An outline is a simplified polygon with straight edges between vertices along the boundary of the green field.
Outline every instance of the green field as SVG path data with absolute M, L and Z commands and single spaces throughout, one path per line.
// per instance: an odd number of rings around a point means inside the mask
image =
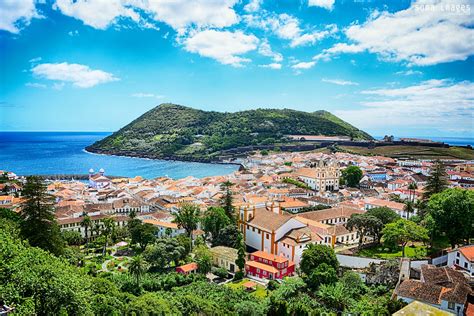
M 363 147 L 349 146 L 340 146 L 339 149 L 344 152 L 362 155 L 378 155 L 396 158 L 432 159 L 464 159 L 469 160 L 474 159 L 474 150 L 460 147 L 455 147 L 445 148 L 421 146 L 409 146 L 396 145 L 392 146 L 388 146 L 378 147 L 371 149 Z
M 391 250 L 386 248 L 382 245 L 376 245 L 378 246 L 359 250 L 357 255 L 365 257 L 385 259 L 400 258 L 402 257 L 402 252 L 401 248 L 395 250 Z M 427 251 L 427 247 L 423 245 L 419 245 L 415 246 L 405 246 L 405 257 L 414 258 L 423 258 L 427 257 L 428 253 Z

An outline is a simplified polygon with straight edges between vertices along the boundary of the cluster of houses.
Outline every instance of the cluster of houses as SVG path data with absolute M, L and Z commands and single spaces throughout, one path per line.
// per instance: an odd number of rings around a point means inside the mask
M 304 250 L 308 244 L 321 244 L 336 248 L 357 245 L 359 238 L 359 231 L 347 229 L 345 225 L 352 214 L 361 214 L 374 207 L 388 207 L 407 220 L 417 212 L 407 212 L 404 201 L 416 201 L 422 196 L 433 162 L 428 160 L 404 160 L 377 156 L 367 157 L 344 153 L 327 154 L 294 152 L 251 156 L 241 161 L 244 168 L 229 175 L 200 178 L 188 177 L 181 179 L 162 177 L 154 179 L 134 178 L 109 178 L 104 170 L 89 170 L 88 181 L 49 181 L 47 189 L 56 199 L 56 214 L 61 230 L 79 231 L 86 238 L 86 228 L 81 224 L 84 214 L 88 215 L 96 229 L 89 233 L 88 238 L 94 238 L 94 231 L 100 230 L 102 220 L 107 217 L 115 220 L 118 226 L 125 226 L 132 212 L 144 222 L 154 225 L 158 236 L 176 236 L 185 232 L 173 222 L 176 213 L 183 203 L 191 203 L 204 210 L 211 206 L 218 206 L 224 193 L 221 186 L 226 181 L 232 182 L 233 201 L 238 219 L 238 228 L 242 233 L 248 253 L 246 274 L 257 278 L 278 279 L 293 274 L 300 261 Z M 426 276 L 429 270 L 424 269 L 422 278 L 417 281 L 406 280 L 398 285 L 398 296 L 410 300 L 426 286 L 420 283 L 426 283 L 431 290 L 441 288 L 437 302 L 444 302 L 442 298 L 451 297 L 457 290 L 446 290 L 444 283 L 440 285 Z M 474 189 L 474 161 L 444 161 L 448 174 L 450 186 Z M 452 251 L 443 264 L 453 267 L 474 279 L 473 250 Z M 0 189 L 0 207 L 18 208 L 21 201 L 21 185 L 4 184 Z M 236 271 L 235 263 L 236 251 L 217 247 L 212 249 L 215 264 L 232 272 Z M 363 177 L 358 188 L 348 188 L 340 185 L 342 170 L 351 165 L 359 166 L 363 172 Z M 185 273 L 194 271 L 196 266 L 183 267 Z M 11 180 L 22 180 L 12 173 L 6 173 Z M 459 300 L 454 302 L 454 311 L 461 310 Z M 193 234 L 198 235 L 203 233 L 199 228 Z M 434 299 L 425 301 L 435 306 Z M 450 311 L 453 305 L 447 300 Z

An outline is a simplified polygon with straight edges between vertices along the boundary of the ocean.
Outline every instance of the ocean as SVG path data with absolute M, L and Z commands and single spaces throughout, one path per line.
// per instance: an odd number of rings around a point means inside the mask
M 20 175 L 78 174 L 87 174 L 90 167 L 95 170 L 104 169 L 106 175 L 130 177 L 139 176 L 146 178 L 153 178 L 161 176 L 166 176 L 176 179 L 192 176 L 199 178 L 210 176 L 229 174 L 238 169 L 237 165 L 187 162 L 157 160 L 101 155 L 89 153 L 84 150 L 85 147 L 111 134 L 104 132 L 0 132 L 0 170 L 8 170 Z

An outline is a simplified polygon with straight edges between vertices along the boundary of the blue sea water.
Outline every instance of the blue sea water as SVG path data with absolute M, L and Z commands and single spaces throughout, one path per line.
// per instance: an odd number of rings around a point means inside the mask
M 0 132 L 0 170 L 9 170 L 19 175 L 50 174 L 86 174 L 90 168 L 97 170 L 103 167 L 108 175 L 131 177 L 140 176 L 147 178 L 153 178 L 161 176 L 168 176 L 176 179 L 190 176 L 201 177 L 230 174 L 239 167 L 235 165 L 213 164 L 143 159 L 92 154 L 84 151 L 85 147 L 111 134 L 110 133 L 100 132 Z

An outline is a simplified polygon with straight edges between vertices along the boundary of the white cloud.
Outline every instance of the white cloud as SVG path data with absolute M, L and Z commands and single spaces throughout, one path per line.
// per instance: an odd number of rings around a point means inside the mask
M 155 25 L 149 22 L 150 19 L 168 24 L 182 35 L 186 32 L 188 27 L 195 26 L 199 28 L 208 27 L 213 27 L 220 28 L 229 26 L 238 22 L 238 16 L 233 8 L 238 0 L 196 0 L 192 1 L 184 0 L 155 0 L 151 1 L 145 0 L 56 0 L 54 8 L 59 10 L 64 14 L 80 20 L 85 24 L 98 29 L 104 29 L 113 24 L 120 18 L 128 18 L 137 23 L 140 27 L 147 28 L 158 29 Z
M 220 28 L 229 26 L 238 22 L 238 17 L 233 7 L 239 0 L 196 0 L 192 1 L 186 0 L 156 0 L 152 1 L 136 0 L 129 0 L 130 3 L 142 9 L 147 12 L 152 14 L 155 20 L 164 22 L 172 27 L 179 32 L 183 33 L 187 27 L 191 26 L 204 27 L 213 27 Z
M 366 95 L 367 99 L 361 103 L 362 109 L 336 111 L 337 115 L 361 128 L 410 128 L 414 127 L 419 128 L 438 129 L 442 127 L 446 129 L 454 128 L 473 129 L 474 97 L 474 82 L 464 81 L 456 83 L 448 79 L 443 80 L 427 80 L 416 85 L 400 88 L 395 88 L 368 90 L 362 91 L 362 95 Z
M 259 47 L 258 52 L 262 55 L 267 57 L 271 57 L 274 61 L 275 62 L 280 62 L 284 59 L 283 58 L 282 54 L 275 52 L 274 53 L 268 41 L 269 40 L 264 39 L 266 40 L 262 41 Z
M 94 70 L 85 65 L 77 64 L 70 64 L 66 62 L 62 63 L 45 63 L 34 66 L 31 70 L 34 75 L 41 78 L 58 81 L 62 84 L 69 82 L 73 84 L 74 86 L 82 88 L 88 88 L 100 84 L 120 80 L 111 74 L 101 70 Z
M 363 25 L 355 24 L 345 30 L 346 37 L 354 44 L 340 44 L 315 57 L 319 59 L 328 59 L 332 55 L 340 53 L 355 53 L 365 51 L 378 54 L 384 60 L 398 62 L 406 62 L 410 65 L 424 66 L 461 60 L 465 60 L 474 53 L 474 15 L 470 14 L 468 8 L 469 0 L 434 0 L 428 1 L 420 0 L 412 3 L 408 9 L 392 13 L 385 11 L 379 12 L 375 10 Z
M 75 36 L 79 35 L 79 34 L 78 30 L 74 30 L 76 31 L 69 31 L 68 34 L 70 36 Z
M 422 75 L 423 73 L 421 71 L 409 69 L 410 70 L 399 71 L 395 73 L 398 75 L 403 75 L 407 76 L 414 75 Z
M 105 29 L 119 17 L 129 18 L 136 22 L 140 21 L 140 15 L 132 9 L 125 6 L 124 0 L 109 0 L 105 1 L 101 0 L 56 0 L 54 7 L 55 9 L 59 9 L 63 14 L 81 20 L 85 24 L 98 29 Z
M 328 10 L 332 10 L 335 2 L 335 0 L 308 0 L 308 6 L 314 6 L 321 7 Z
M 2 0 L 0 3 L 0 30 L 7 31 L 13 33 L 19 33 L 22 26 L 29 25 L 30 21 L 34 18 L 41 18 L 36 9 L 34 0 Z
M 320 81 L 327 83 L 328 83 L 345 86 L 348 85 L 360 85 L 356 82 L 346 80 L 336 79 L 330 79 L 324 78 Z
M 42 60 L 42 58 L 40 57 L 36 57 L 31 59 L 30 58 L 29 63 L 36 63 Z
M 253 35 L 247 35 L 240 31 L 231 32 L 227 31 L 205 30 L 195 34 L 184 41 L 185 49 L 190 52 L 197 53 L 202 56 L 213 58 L 223 64 L 230 65 L 237 67 L 242 66 L 243 63 L 251 61 L 250 59 L 239 56 L 256 49 L 259 42 L 258 38 Z
M 44 84 L 36 83 L 34 83 L 29 82 L 24 85 L 28 87 L 39 88 L 44 88 L 48 87 Z
M 263 1 L 264 0 L 250 0 L 249 3 L 244 6 L 244 10 L 247 12 L 255 12 L 259 10 L 261 5 Z
M 151 93 L 135 93 L 131 95 L 133 96 L 131 97 L 144 98 L 155 98 L 160 99 L 165 97 L 162 95 L 158 95 Z
M 268 68 L 278 70 L 282 68 L 282 65 L 279 63 L 271 63 L 269 64 L 259 65 L 259 67 L 266 68 Z
M 309 69 L 313 67 L 313 66 L 317 63 L 313 61 L 309 62 L 300 62 L 293 65 L 292 66 L 293 69 Z
M 248 26 L 262 29 L 268 32 L 272 32 L 277 36 L 282 39 L 290 40 L 290 47 L 294 47 L 307 45 L 311 45 L 337 32 L 337 28 L 334 24 L 328 25 L 323 31 L 303 30 L 300 26 L 300 21 L 296 18 L 287 14 L 280 14 L 278 15 L 264 11 L 262 14 L 256 15 L 245 15 L 244 20 Z

